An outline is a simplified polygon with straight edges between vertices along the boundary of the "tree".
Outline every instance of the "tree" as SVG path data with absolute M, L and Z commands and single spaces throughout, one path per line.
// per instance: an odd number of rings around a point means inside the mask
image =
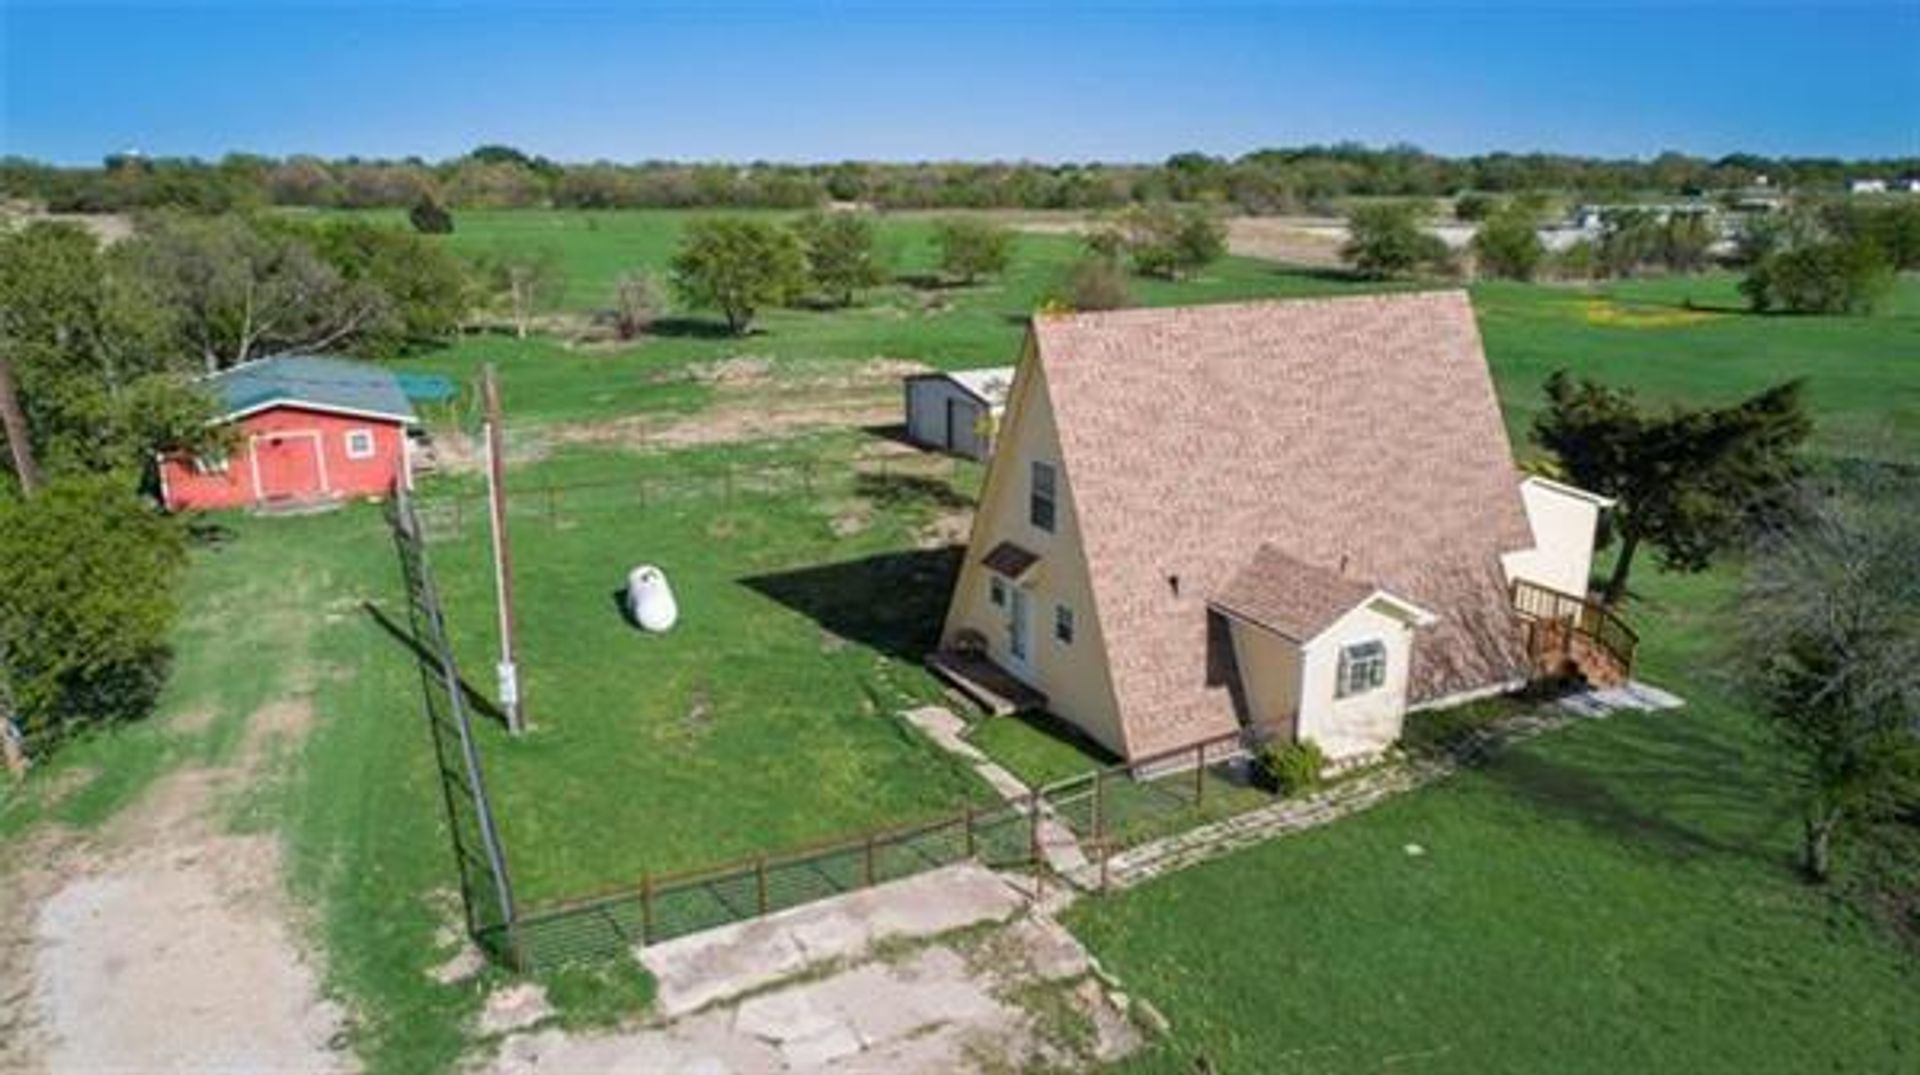
M 1754 310 L 1815 314 L 1869 313 L 1892 284 L 1893 270 L 1875 246 L 1865 241 L 1822 241 L 1768 254 L 1752 267 L 1740 287 Z
M 616 280 L 613 297 L 614 330 L 621 340 L 632 340 L 647 330 L 667 309 L 667 290 L 657 275 L 649 270 L 623 272 Z
M 381 289 L 367 282 L 347 280 L 289 227 L 256 228 L 243 218 L 229 216 L 202 218 L 167 215 L 153 219 L 116 254 L 129 260 L 130 270 L 149 284 L 171 315 L 185 347 L 200 358 L 207 372 L 272 354 L 346 346 L 390 315 L 390 299 Z
M 719 308 L 734 335 L 746 334 L 759 307 L 790 301 L 806 284 L 806 260 L 798 240 L 791 231 L 757 219 L 719 216 L 695 221 L 687 226 L 672 264 L 672 283 L 679 296 L 691 306 Z
M 423 234 L 451 234 L 454 230 L 454 221 L 451 212 L 430 195 L 423 194 L 409 211 L 409 221 L 416 231 Z
M 816 210 L 797 219 L 792 227 L 802 246 L 808 276 L 814 288 L 841 307 L 850 306 L 858 289 L 878 285 L 886 279 L 886 274 L 876 255 L 874 230 L 869 214 L 850 212 L 828 212 Z
M 1637 549 L 1645 542 L 1661 552 L 1663 566 L 1676 571 L 1703 571 L 1720 552 L 1740 539 L 1751 522 L 1774 515 L 1799 472 L 1797 449 L 1811 432 L 1800 381 L 1785 382 L 1735 405 L 1718 408 L 1673 408 L 1659 414 L 1643 411 L 1631 392 L 1572 377 L 1562 369 L 1546 381 L 1547 412 L 1534 420 L 1532 439 L 1553 454 L 1570 482 L 1618 501 L 1609 518 L 1621 545 L 1603 597 L 1612 604 L 1624 598 Z
M 51 480 L 30 503 L 0 498 L 0 677 L 10 691 L 25 731 L 31 736 L 57 738 L 89 726 L 138 718 L 149 713 L 165 676 L 168 654 L 166 639 L 175 614 L 177 581 L 186 559 L 180 527 L 137 496 L 125 483 L 109 476 L 79 476 Z
M 1712 246 L 1718 238 L 1710 219 L 1704 212 L 1676 212 L 1668 215 L 1662 229 L 1660 259 L 1669 269 L 1684 273 L 1696 272 L 1707 266 Z
M 1181 209 L 1164 202 L 1150 205 L 1134 205 L 1122 210 L 1110 224 L 1089 235 L 1088 248 L 1098 257 L 1112 260 L 1125 254 L 1138 274 L 1174 279 L 1203 267 L 1224 255 L 1226 248 L 1226 226 L 1207 208 L 1198 206 Z
M 1500 207 L 1498 201 L 1490 195 L 1477 192 L 1466 192 L 1455 198 L 1453 213 L 1456 219 L 1465 222 L 1483 221 L 1493 215 Z
M 359 353 L 378 355 L 456 333 L 468 313 L 474 287 L 464 263 L 440 244 L 414 234 L 349 218 L 306 227 L 292 226 L 294 236 L 301 238 L 350 286 L 366 286 L 380 293 L 386 299 L 381 317 L 366 324 L 354 338 L 343 342 Z
M 1533 214 L 1516 203 L 1502 208 L 1488 216 L 1474 236 L 1473 249 L 1481 271 L 1490 276 L 1525 281 L 1533 278 L 1545 256 L 1545 249 L 1538 235 L 1536 221 Z
M 1609 209 L 1602 214 L 1601 234 L 1595 247 L 1602 272 L 1611 277 L 1629 277 L 1660 260 L 1665 244 L 1665 229 L 1658 214 L 1651 210 L 1636 208 Z
M 565 285 L 564 265 L 557 251 L 546 248 L 502 246 L 484 257 L 479 262 L 480 275 L 495 298 L 503 304 L 514 326 L 517 339 L 527 339 L 534 318 L 559 300 Z
M 1449 257 L 1444 241 L 1424 229 L 1420 207 L 1410 202 L 1368 204 L 1355 208 L 1348 218 L 1349 240 L 1342 250 L 1342 257 L 1362 275 L 1378 279 L 1408 274 L 1421 269 L 1437 269 L 1445 266 Z
M 1127 276 L 1113 259 L 1095 254 L 1082 259 L 1072 267 L 1065 282 L 1063 303 L 1075 310 L 1096 311 L 1122 308 L 1132 305 Z
M 0 339 L 0 439 L 5 439 L 9 452 L 9 459 L 22 493 L 30 497 L 37 489 L 41 481 L 40 470 L 34 453 L 25 415 L 11 361 L 5 351 L 5 341 Z
M 1852 826 L 1873 820 L 1920 799 L 1920 644 L 1920 529 L 1912 525 L 1920 500 L 1912 478 L 1870 478 L 1867 488 L 1814 497 L 1792 522 L 1765 536 L 1749 567 L 1741 600 L 1743 639 L 1739 652 L 1743 675 L 1762 715 L 1794 760 L 1804 803 L 1803 868 L 1811 880 L 1825 881 L 1831 873 L 1833 839 Z
M 934 223 L 934 236 L 938 252 L 938 264 L 943 273 L 965 285 L 971 285 L 980 277 L 1003 272 L 1010 263 L 1015 236 L 1011 229 L 983 219 L 968 217 L 948 217 Z
M 31 491 L 39 472 L 111 471 L 143 472 L 155 451 L 213 443 L 212 403 L 179 375 L 194 362 L 178 351 L 170 317 L 121 257 L 103 254 L 91 233 L 71 225 L 42 222 L 0 237 L 0 347 L 12 387 L 10 402 L 0 398 L 0 418 L 23 490 Z

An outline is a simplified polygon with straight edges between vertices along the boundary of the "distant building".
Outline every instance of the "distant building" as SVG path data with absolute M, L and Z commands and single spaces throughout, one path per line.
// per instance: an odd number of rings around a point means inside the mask
M 1848 192 L 1854 194 L 1871 194 L 1884 193 L 1889 189 L 1886 180 L 1875 178 L 1857 178 L 1848 181 Z
M 246 363 L 204 379 L 222 408 L 217 422 L 234 428 L 232 451 L 217 455 L 165 454 L 157 460 L 163 501 L 173 511 L 301 503 L 384 495 L 397 483 L 412 486 L 410 431 L 419 421 L 399 378 L 381 366 L 321 356 L 285 356 Z
M 994 430 L 1005 408 L 1015 371 L 1013 367 L 997 367 L 959 371 L 919 374 L 905 380 L 906 433 L 914 443 L 982 461 L 991 453 Z

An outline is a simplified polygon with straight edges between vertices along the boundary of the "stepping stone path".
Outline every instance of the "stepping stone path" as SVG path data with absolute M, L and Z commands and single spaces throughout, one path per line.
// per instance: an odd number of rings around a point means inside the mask
M 967 723 L 946 707 L 927 706 L 904 712 L 902 716 L 941 748 L 969 763 L 975 773 L 1007 801 L 1027 809 L 1031 806 L 1034 790 L 963 738 Z M 1042 802 L 1038 841 L 1041 854 L 1055 872 L 1071 877 L 1081 874 L 1090 868 L 1090 862 L 1070 827 L 1059 820 L 1050 806 Z

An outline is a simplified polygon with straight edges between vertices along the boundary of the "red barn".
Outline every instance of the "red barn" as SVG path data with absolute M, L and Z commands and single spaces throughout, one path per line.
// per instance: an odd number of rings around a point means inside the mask
M 286 504 L 385 495 L 396 481 L 412 487 L 409 432 L 419 421 L 396 375 L 370 364 L 317 356 L 288 356 L 249 362 L 205 379 L 223 408 L 219 421 L 236 427 L 232 451 L 222 456 L 163 455 L 158 462 L 163 499 L 170 511 Z

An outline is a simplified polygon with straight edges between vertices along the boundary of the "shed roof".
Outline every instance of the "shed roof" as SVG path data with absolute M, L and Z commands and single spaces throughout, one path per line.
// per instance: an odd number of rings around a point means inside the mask
M 1212 597 L 1213 604 L 1225 611 L 1297 642 L 1305 643 L 1377 592 L 1373 584 L 1298 560 L 1267 543 Z
M 286 355 L 245 363 L 205 378 L 222 405 L 224 418 L 234 419 L 274 406 L 294 406 L 415 423 L 418 418 L 398 378 L 390 371 L 374 364 L 318 355 Z
M 1002 408 L 1007 402 L 1015 372 L 1015 366 L 1000 366 L 947 372 L 942 375 L 993 409 Z
M 1532 544 L 1507 438 L 1466 294 L 1451 291 L 1041 316 L 1033 322 L 1034 349 L 1051 407 L 1130 754 L 1152 753 L 1232 730 L 1237 721 L 1228 692 L 1209 682 L 1206 607 L 1267 544 L 1302 565 L 1366 580 L 1438 617 L 1417 633 L 1408 694 L 1414 703 L 1511 680 L 1524 673 L 1525 653 L 1508 598 L 1499 556 Z

